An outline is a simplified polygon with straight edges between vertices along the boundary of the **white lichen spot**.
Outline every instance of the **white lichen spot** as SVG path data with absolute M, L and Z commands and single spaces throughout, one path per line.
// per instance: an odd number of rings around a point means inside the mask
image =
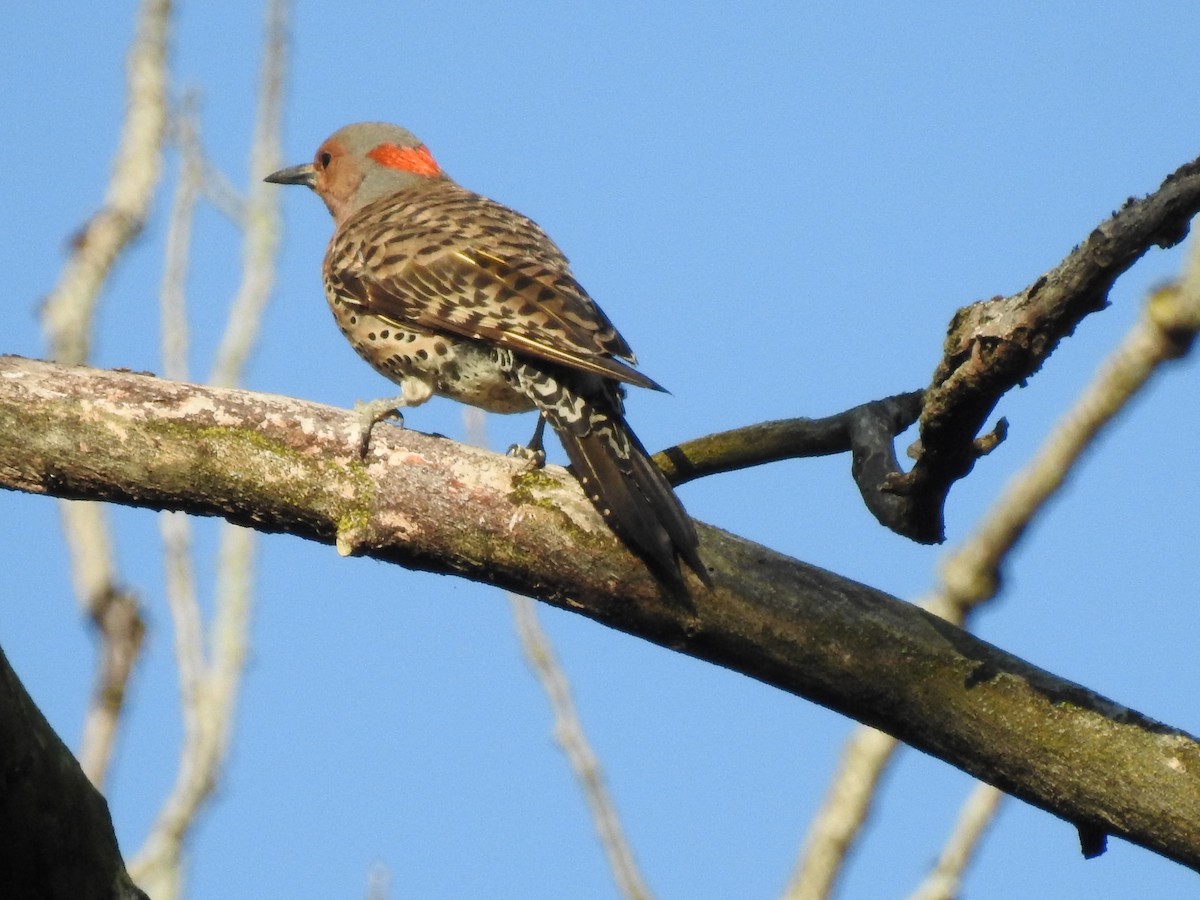
M 244 423 L 238 415 L 229 413 L 222 405 L 216 403 L 211 397 L 201 394 L 188 394 L 178 406 L 176 413 L 177 417 L 191 420 L 209 418 L 218 426 L 238 426 Z
M 310 416 L 301 416 L 295 419 L 288 420 L 287 425 L 298 429 L 300 433 L 306 436 L 312 436 L 318 432 L 317 424 L 314 418 Z M 271 423 L 277 425 L 281 425 L 285 424 L 282 416 L 271 418 Z

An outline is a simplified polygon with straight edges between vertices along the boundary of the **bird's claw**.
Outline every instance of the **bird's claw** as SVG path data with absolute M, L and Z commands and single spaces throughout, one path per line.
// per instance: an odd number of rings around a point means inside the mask
M 528 445 L 524 446 L 517 444 L 511 445 L 506 452 L 508 456 L 526 461 L 528 470 L 540 469 L 545 466 L 546 455 L 544 449 L 544 433 L 546 422 L 545 418 L 539 416 L 535 431 Z
M 358 451 L 360 461 L 365 460 L 369 452 L 371 435 L 376 423 L 392 419 L 398 427 L 404 427 L 404 418 L 400 408 L 401 404 L 395 398 L 365 402 L 356 400 L 354 406 L 360 438 Z
M 507 450 L 506 455 L 526 462 L 528 472 L 545 467 L 546 455 L 543 449 L 523 446 L 519 444 L 512 444 Z

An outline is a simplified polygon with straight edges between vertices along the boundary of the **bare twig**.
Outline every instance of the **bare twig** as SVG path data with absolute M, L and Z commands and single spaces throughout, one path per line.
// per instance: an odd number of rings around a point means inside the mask
M 559 664 L 548 636 L 540 626 L 533 600 L 510 592 L 509 599 L 517 635 L 529 665 L 546 695 L 554 717 L 554 734 L 568 761 L 587 803 L 595 829 L 619 892 L 629 900 L 648 900 L 651 896 L 635 860 L 604 778 L 603 770 L 586 736 L 573 699 L 568 678 Z M 468 442 L 483 449 L 487 447 L 486 418 L 482 410 L 465 406 L 463 413 Z
M 188 329 L 185 296 L 190 260 L 191 237 L 197 201 L 203 188 L 205 173 L 200 147 L 194 95 L 184 96 L 175 119 L 174 138 L 180 152 L 180 174 L 169 217 L 164 258 L 164 272 L 160 292 L 163 373 L 165 377 L 180 380 L 189 380 L 188 351 Z
M 245 657 L 249 610 L 248 574 L 252 567 L 246 559 L 222 558 L 218 577 L 227 583 L 217 587 L 221 599 L 211 636 L 212 663 L 206 665 L 201 617 L 195 597 L 179 590 L 168 592 L 176 638 L 176 658 L 179 665 L 184 725 L 184 744 L 177 781 L 158 816 L 155 826 L 128 868 L 134 878 L 155 900 L 172 900 L 180 895 L 182 878 L 180 859 L 183 844 L 201 806 L 216 785 L 219 768 L 227 750 L 240 675 Z M 239 553 L 247 545 L 243 542 L 235 545 L 232 552 Z M 165 520 L 164 528 L 177 520 Z
M 172 4 L 166 0 L 144 0 L 138 14 L 136 32 L 127 61 L 127 104 L 121 139 L 104 205 L 74 237 L 72 252 L 55 286 L 42 307 L 43 323 L 55 359 L 79 364 L 87 359 L 95 302 L 115 260 L 141 229 L 152 199 L 161 164 L 167 85 L 166 57 Z M 130 676 L 140 648 L 144 626 L 135 595 L 119 586 L 105 511 L 94 504 L 66 502 L 59 505 L 77 599 L 101 636 L 95 685 L 84 726 L 80 752 L 83 768 L 95 785 L 103 785 Z
M 80 766 L 97 788 L 103 787 L 110 764 L 126 696 L 127 685 L 140 651 L 145 632 L 145 626 L 136 597 L 128 592 L 119 591 L 109 594 L 89 593 L 89 613 L 101 636 L 98 665 L 92 697 L 85 717 L 79 753 Z M 90 512 L 72 518 L 77 525 L 90 517 Z M 94 509 L 100 509 L 95 504 L 74 504 Z M 72 533 L 79 534 L 78 526 Z
M 783 894 L 787 900 L 823 900 L 829 896 L 844 867 L 846 859 L 870 813 L 880 778 L 898 746 L 896 739 L 873 728 L 858 726 L 844 747 L 840 764 L 824 800 L 810 827 L 796 867 Z
M 183 845 L 201 807 L 215 787 L 227 751 L 248 639 L 254 565 L 255 532 L 226 523 L 222 525 L 214 618 L 207 655 L 191 568 L 190 528 L 185 516 L 167 513 L 162 524 L 168 560 L 168 594 L 175 630 L 185 737 L 177 780 L 152 830 L 130 867 L 138 881 L 157 898 L 169 900 L 181 894 Z M 211 378 L 223 385 L 237 384 L 258 332 L 258 324 L 274 279 L 274 253 L 279 229 L 274 194 L 257 187 L 257 172 L 271 169 L 278 160 L 281 96 L 286 63 L 289 0 L 271 0 L 267 6 L 265 50 L 260 79 L 259 106 L 251 152 L 252 185 L 244 223 L 242 278 Z M 190 119 L 183 118 L 179 129 L 185 171 L 176 205 L 179 227 L 172 265 L 164 296 L 164 361 L 168 369 L 186 371 L 186 316 L 183 304 L 182 273 L 186 271 L 187 246 L 184 221 L 190 222 L 191 209 L 208 175 Z
M 623 830 L 600 765 L 586 737 L 571 694 L 569 683 L 537 618 L 533 600 L 510 593 L 509 598 L 519 638 L 527 659 L 549 700 L 555 721 L 554 730 L 555 738 L 566 756 L 584 795 L 618 890 L 627 900 L 647 900 L 652 896 L 643 879 Z
M 177 897 L 180 893 L 179 849 L 190 819 L 206 790 L 205 765 L 212 757 L 209 720 L 205 716 L 207 680 L 201 616 L 192 561 L 191 525 L 186 514 L 167 510 L 160 515 L 160 530 L 163 538 L 166 595 L 174 626 L 175 656 L 179 674 L 184 737 L 180 774 L 151 836 L 129 868 L 137 881 L 155 897 Z M 192 222 L 204 175 L 192 100 L 185 98 L 176 121 L 176 140 L 180 149 L 181 171 L 168 226 L 163 282 L 161 288 L 163 373 L 182 380 L 188 378 L 188 333 L 185 284 L 190 258 Z
M 796 418 L 766 422 L 701 437 L 666 449 L 655 455 L 655 461 L 673 485 L 678 486 L 699 478 L 783 460 L 831 455 L 855 450 L 862 442 L 857 439 L 865 423 L 877 424 L 886 434 L 889 448 L 890 439 L 912 425 L 920 415 L 923 392 L 915 391 L 856 406 L 839 414 L 818 419 Z
M 244 229 L 247 223 L 247 201 L 233 185 L 225 174 L 206 160 L 201 160 L 204 168 L 203 191 L 205 199 L 234 225 Z
M 159 176 L 166 119 L 167 53 L 172 4 L 169 0 L 143 0 L 138 16 L 137 32 L 127 60 L 127 101 L 123 130 L 103 208 L 75 235 L 71 257 L 43 308 L 43 322 L 55 358 L 64 363 L 83 363 L 88 357 L 94 305 L 115 259 L 143 227 Z
M 656 454 L 655 461 L 675 486 L 702 477 L 787 459 L 852 452 L 852 475 L 868 508 L 883 525 L 904 534 L 907 501 L 885 488 L 902 474 L 894 449 L 894 438 L 915 422 L 921 413 L 923 392 L 916 391 L 862 404 L 838 414 L 820 419 L 798 418 L 768 422 L 710 435 L 677 445 Z
M 1004 793 L 989 785 L 979 783 L 966 800 L 949 839 L 943 848 L 935 867 L 912 895 L 912 900 L 955 900 L 959 895 L 964 873 L 974 854 L 994 819 L 997 811 L 1004 798 Z
M 204 741 L 203 695 L 206 678 L 201 616 L 194 573 L 191 522 L 184 513 L 167 511 L 160 514 L 160 530 L 163 540 L 166 595 L 174 627 L 176 662 L 180 678 L 181 710 L 184 728 L 181 768 L 194 773 L 198 767 L 195 757 L 204 753 L 200 746 Z M 175 139 L 180 151 L 181 171 L 168 225 L 163 281 L 161 289 L 163 373 L 168 377 L 185 380 L 189 377 L 186 278 L 190 261 L 192 223 L 205 176 L 193 96 L 184 98 L 175 122 Z M 164 841 L 156 845 L 164 848 L 161 857 L 149 863 L 144 857 L 132 870 L 140 883 L 158 897 L 179 894 L 179 875 L 175 847 Z M 185 828 L 177 808 L 195 809 L 199 800 L 190 805 L 168 802 L 173 814 L 167 818 L 160 813 L 159 825 L 168 820 L 181 841 Z M 177 798 L 181 792 L 178 781 L 172 797 Z M 188 781 L 203 784 L 203 776 Z
M 216 359 L 209 381 L 217 386 L 230 386 L 237 383 L 250 351 L 257 339 L 263 311 L 271 292 L 275 274 L 274 258 L 280 232 L 277 191 L 262 181 L 262 175 L 278 168 L 281 157 L 282 92 L 286 73 L 286 54 L 291 3 L 281 0 L 273 0 L 268 4 L 264 60 L 260 75 L 257 112 L 250 156 L 250 182 L 245 209 L 242 279 L 217 350 Z

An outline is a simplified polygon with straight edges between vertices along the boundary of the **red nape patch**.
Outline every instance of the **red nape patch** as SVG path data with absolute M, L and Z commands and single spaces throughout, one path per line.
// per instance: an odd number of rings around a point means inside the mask
M 440 168 L 424 144 L 417 147 L 402 147 L 386 142 L 368 152 L 367 156 L 383 166 L 428 177 L 433 177 L 441 174 Z

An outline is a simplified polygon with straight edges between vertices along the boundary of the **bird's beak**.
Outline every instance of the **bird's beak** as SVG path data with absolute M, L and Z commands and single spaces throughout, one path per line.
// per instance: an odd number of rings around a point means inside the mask
M 313 188 L 315 184 L 316 173 L 313 165 L 311 163 L 284 168 L 265 177 L 266 182 L 289 185 L 298 184 Z

